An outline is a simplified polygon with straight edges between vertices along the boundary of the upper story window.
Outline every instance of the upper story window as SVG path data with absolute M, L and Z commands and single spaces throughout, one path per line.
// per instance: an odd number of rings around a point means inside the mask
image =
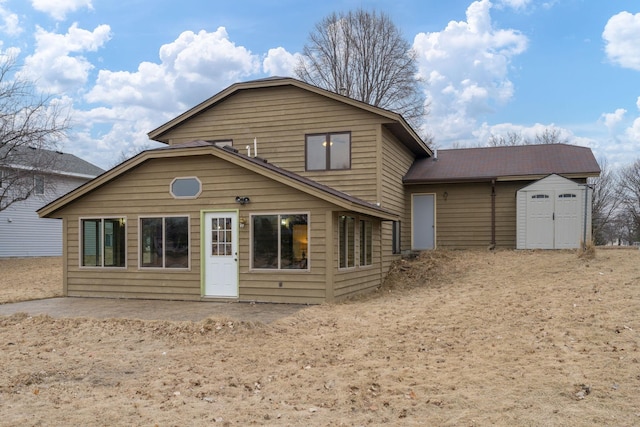
M 43 195 L 45 191 L 45 183 L 44 176 L 40 175 L 36 175 L 35 177 L 34 175 L 34 194 L 39 195 Z
M 323 170 L 343 170 L 350 169 L 351 165 L 350 148 L 351 144 L 350 140 L 351 135 L 350 132 L 342 132 L 338 133 L 331 133 L 306 135 L 306 142 L 305 146 L 306 156 L 306 171 Z

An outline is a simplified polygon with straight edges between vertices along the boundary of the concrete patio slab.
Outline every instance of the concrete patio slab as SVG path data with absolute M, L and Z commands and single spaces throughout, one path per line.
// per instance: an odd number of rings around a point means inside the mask
M 5 304 L 0 305 L 0 317 L 17 313 L 26 313 L 30 315 L 48 315 L 55 318 L 70 318 L 79 317 L 102 318 L 121 318 L 151 320 L 190 321 L 199 321 L 209 317 L 219 317 L 233 319 L 237 321 L 270 323 L 278 319 L 290 316 L 308 306 L 304 305 L 287 304 L 220 302 L 199 302 L 177 301 L 120 299 L 64 297 Z

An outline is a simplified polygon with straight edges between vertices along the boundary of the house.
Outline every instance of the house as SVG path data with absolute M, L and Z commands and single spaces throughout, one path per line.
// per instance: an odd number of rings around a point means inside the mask
M 529 249 L 543 247 L 533 244 L 517 243 L 517 218 L 521 224 L 520 228 L 532 223 L 531 210 L 527 216 L 524 204 L 517 205 L 517 195 L 520 190 L 541 180 L 549 186 L 558 185 L 562 187 L 567 180 L 583 190 L 574 189 L 581 200 L 588 178 L 598 176 L 600 172 L 598 164 L 589 148 L 565 144 L 530 145 L 438 150 L 437 157 L 417 159 L 403 179 L 406 187 L 406 205 L 411 207 L 412 249 L 494 247 Z M 578 247 L 583 236 L 581 232 L 571 234 L 572 240 L 561 248 Z M 590 237 L 591 223 L 590 206 L 591 190 L 588 190 L 587 229 Z M 561 177 L 566 181 L 548 180 L 551 174 Z M 584 223 L 573 227 L 578 230 L 584 230 Z M 578 215 L 576 220 L 581 222 L 584 215 Z
M 23 169 L 29 166 L 20 160 L 28 157 L 39 156 L 47 158 L 46 164 L 52 165 L 52 169 L 34 176 L 34 192 L 30 197 L 23 201 L 16 202 L 0 212 L 0 257 L 21 257 L 58 256 L 62 255 L 62 220 L 51 218 L 40 218 L 36 211 L 44 205 L 104 172 L 102 169 L 71 154 L 51 150 L 37 149 L 25 146 L 12 148 L 20 155 L 13 156 L 16 164 L 5 165 L 4 169 L 0 169 L 0 194 L 8 188 L 7 177 L 12 169 Z
M 468 205 L 458 204 L 458 212 L 439 210 L 443 196 L 451 206 L 461 198 L 476 197 L 475 207 L 486 209 L 474 191 L 508 183 L 510 202 L 513 218 L 495 228 L 513 228 L 499 244 L 516 247 L 515 190 L 550 173 L 526 174 L 528 179 L 494 175 L 441 182 L 437 174 L 446 174 L 445 152 L 435 163 L 432 151 L 400 115 L 288 78 L 271 78 L 235 84 L 150 132 L 148 137 L 167 146 L 142 152 L 39 210 L 44 218 L 62 218 L 65 243 L 64 294 L 71 296 L 306 303 L 312 304 L 340 300 L 369 291 L 380 286 L 392 262 L 411 249 L 423 249 L 424 229 L 433 231 L 433 245 L 451 246 L 455 240 L 439 229 L 448 212 L 455 217 L 478 217 Z M 490 243 L 490 236 L 467 236 L 470 245 Z M 431 208 L 433 225 L 422 217 Z M 473 228 L 490 228 L 491 224 L 477 222 Z M 585 179 L 582 169 L 571 178 Z M 588 148 L 579 154 L 593 158 Z M 515 178 L 519 185 L 502 180 Z M 430 176 L 434 164 L 438 170 Z

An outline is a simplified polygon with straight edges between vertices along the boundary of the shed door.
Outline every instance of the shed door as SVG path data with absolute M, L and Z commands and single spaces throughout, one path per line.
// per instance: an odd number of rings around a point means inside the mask
M 527 244 L 527 248 L 532 249 L 553 249 L 554 245 L 554 192 L 528 192 L 527 209 L 528 216 L 526 226 Z
M 434 249 L 435 245 L 435 203 L 433 194 L 425 194 L 421 195 L 412 195 L 412 250 L 425 250 Z
M 204 260 L 204 296 L 224 298 L 238 298 L 238 243 L 237 212 L 211 212 L 204 215 L 204 237 L 205 241 Z
M 576 247 L 576 240 L 580 234 L 580 219 L 578 215 L 580 211 L 578 204 L 579 197 L 575 192 L 567 191 L 558 193 L 555 199 L 555 204 L 554 245 L 556 249 L 570 249 Z

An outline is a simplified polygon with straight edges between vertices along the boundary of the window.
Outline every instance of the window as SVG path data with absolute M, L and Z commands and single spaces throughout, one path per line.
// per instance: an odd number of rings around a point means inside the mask
M 308 251 L 309 227 L 307 214 L 274 214 L 272 215 L 252 215 L 252 249 L 251 268 L 256 269 L 308 270 Z
M 185 177 L 183 178 L 176 178 L 171 182 L 170 187 L 170 191 L 171 195 L 175 198 L 195 198 L 200 195 L 201 191 L 201 183 L 198 178 L 194 177 Z
M 365 266 L 372 265 L 372 225 L 371 221 L 367 220 L 360 220 L 360 266 Z
M 534 199 L 548 199 L 549 197 L 548 195 L 544 194 L 538 194 L 530 196 L 532 197 L 530 198 Z
M 95 219 L 81 219 L 81 265 L 87 267 L 126 267 L 126 218 L 97 218 Z
M 400 254 L 401 252 L 401 237 L 400 239 L 401 233 L 401 222 L 399 221 L 393 221 L 392 226 L 392 253 L 395 254 Z
M 576 194 L 570 193 L 562 193 L 564 194 L 559 194 L 558 198 L 575 198 L 577 197 Z
M 45 190 L 45 183 L 44 176 L 40 175 L 36 175 L 35 177 L 34 175 L 34 194 L 37 195 L 43 195 Z
M 144 268 L 189 268 L 189 221 L 187 216 L 178 216 L 174 217 L 158 217 L 140 218 L 140 266 Z
M 355 218 L 348 216 L 339 216 L 339 268 L 351 268 L 355 266 Z
M 351 165 L 350 152 L 350 138 L 351 136 L 349 132 L 333 133 L 306 135 L 306 170 L 310 171 L 315 170 L 341 170 L 350 169 Z

